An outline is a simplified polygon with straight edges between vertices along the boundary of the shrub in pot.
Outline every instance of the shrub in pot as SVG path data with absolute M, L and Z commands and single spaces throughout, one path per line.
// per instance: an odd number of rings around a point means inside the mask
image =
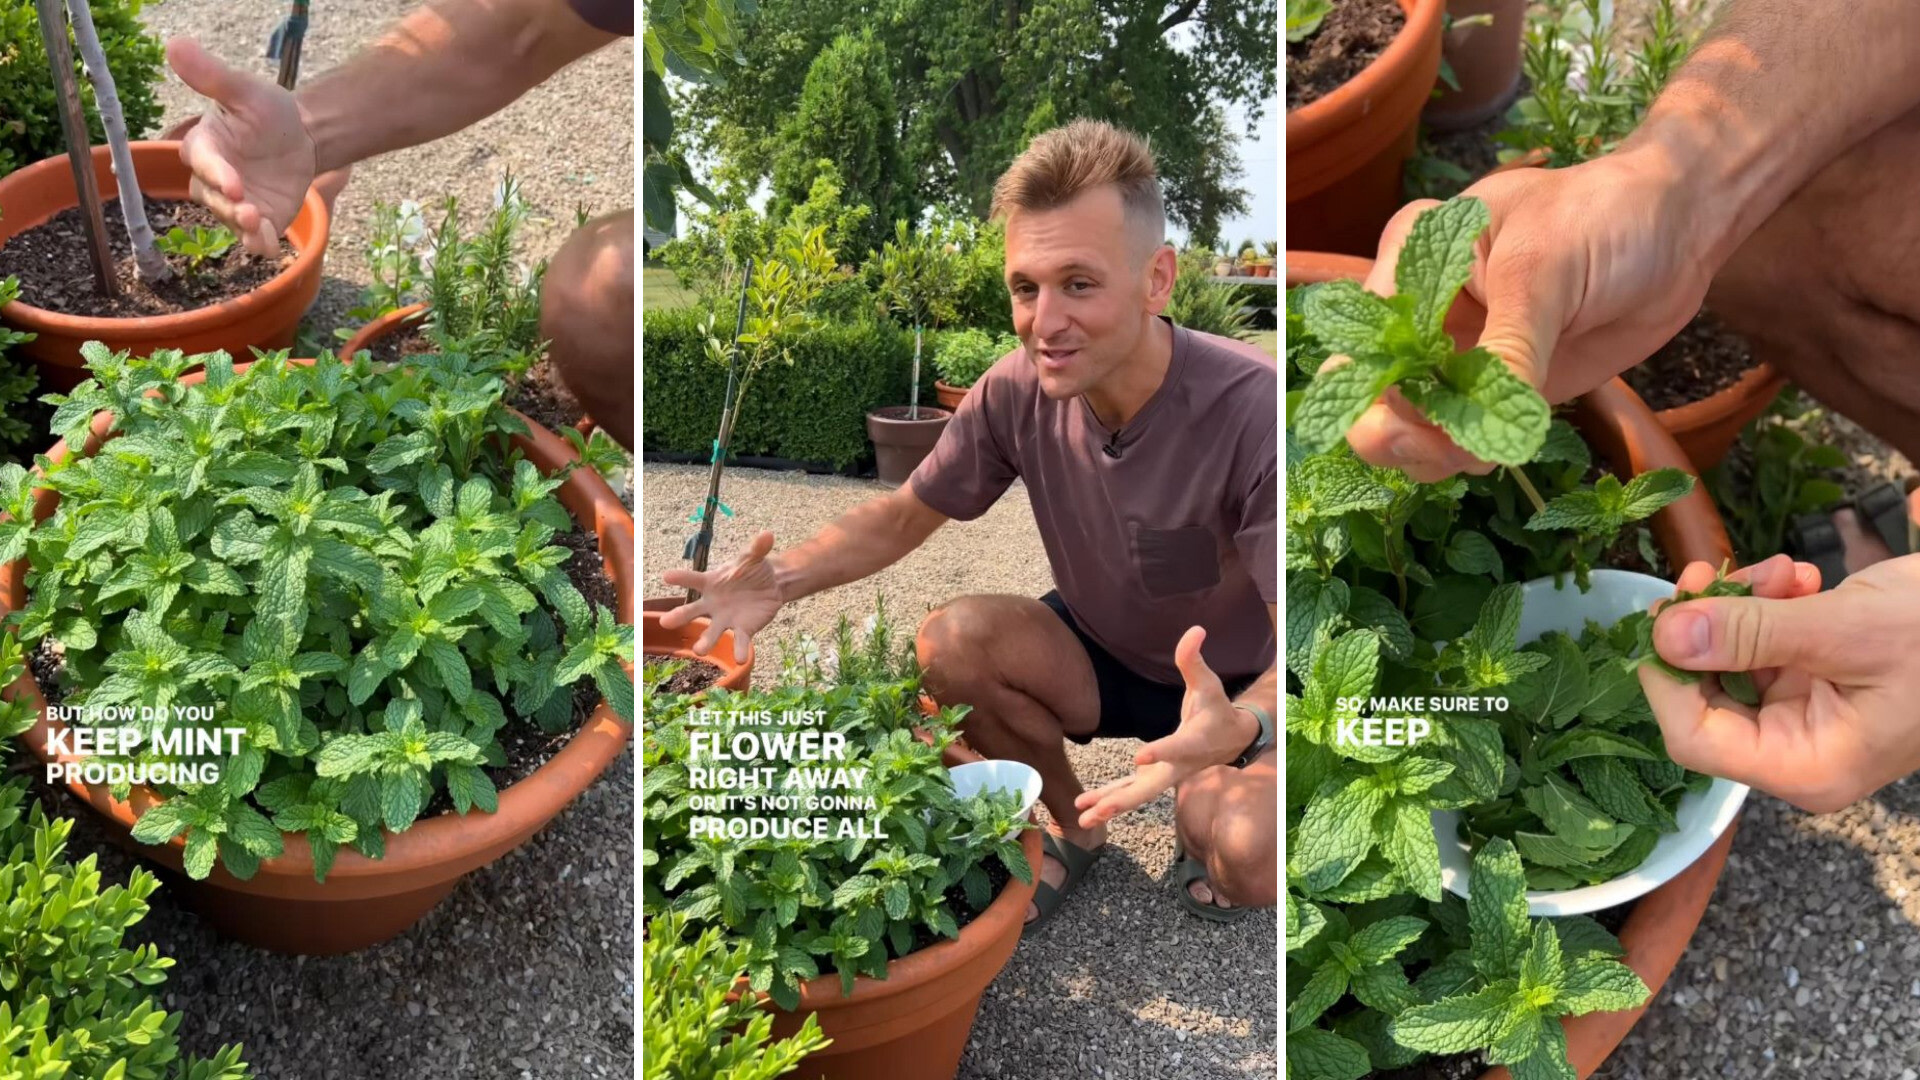
M 1290 242 L 1298 249 L 1371 254 L 1388 219 L 1402 203 L 1402 169 L 1416 145 L 1420 113 L 1429 100 L 1439 70 L 1441 19 L 1446 0 L 1289 0 L 1287 23 L 1287 223 Z M 1357 19 L 1353 34 L 1318 45 L 1326 20 Z M 1356 72 L 1356 58 L 1366 58 Z
M 223 354 L 131 356 L 88 345 L 91 378 L 57 403 L 58 444 L 35 473 L 0 466 L 0 556 L 8 627 L 30 645 L 58 646 L 59 675 L 43 690 L 81 711 L 76 726 L 140 731 L 144 744 L 92 760 L 151 769 L 174 759 L 152 743 L 164 727 L 244 728 L 240 744 L 183 760 L 218 766 L 218 776 L 67 781 L 155 859 L 184 869 L 195 900 L 232 936 L 286 951 L 349 951 L 404 931 L 465 874 L 523 842 L 602 771 L 627 741 L 633 712 L 631 608 L 619 584 L 631 571 L 631 520 L 607 486 L 551 437 L 502 407 L 499 375 L 458 353 L 417 357 L 406 369 L 382 370 L 369 361 L 296 363 L 279 356 L 236 367 Z M 593 578 L 557 539 L 578 521 L 594 531 L 613 589 L 599 604 L 582 594 Z M 534 730 L 550 740 L 574 733 L 557 757 L 523 778 L 509 772 L 504 739 Z M 81 760 L 56 742 L 66 723 L 43 717 L 26 742 L 47 761 Z M 195 707 L 211 714 L 145 726 L 103 710 Z M 12 689 L 39 701 L 43 686 L 26 678 Z
M 1602 0 L 1580 0 L 1573 6 L 1581 17 L 1577 27 L 1546 19 L 1532 24 L 1526 37 L 1525 68 L 1532 90 L 1512 108 L 1509 128 L 1496 136 L 1506 147 L 1502 169 L 1535 166 L 1561 168 L 1608 154 L 1637 127 L 1649 106 L 1686 57 L 1692 42 L 1682 31 L 1672 0 L 1658 0 L 1649 9 L 1640 44 L 1629 50 L 1620 45 L 1616 29 L 1604 19 Z M 1719 463 L 1746 424 L 1761 414 L 1785 386 L 1785 378 L 1768 363 L 1754 361 L 1746 343 L 1704 310 L 1686 329 L 1622 378 L 1650 404 L 1696 465 L 1706 470 Z
M 895 650 L 883 614 L 863 643 L 843 621 L 832 652 L 805 640 L 791 648 L 777 687 L 745 695 L 710 689 L 702 702 L 660 692 L 646 679 L 644 713 L 643 907 L 648 916 L 680 912 L 695 932 L 718 927 L 724 946 L 749 945 L 740 995 L 764 995 L 775 1015 L 774 1034 L 785 1038 L 813 1021 L 833 1043 L 801 1063 L 801 1079 L 888 1080 L 905 1075 L 934 1080 L 955 1075 L 981 995 L 1014 950 L 1033 887 L 1039 840 L 1017 794 L 986 792 L 958 798 L 941 763 L 964 709 L 922 716 L 911 650 Z M 693 750 L 693 732 L 713 732 L 724 747 L 743 735 L 794 730 L 755 715 L 816 714 L 814 730 L 846 737 L 846 757 L 813 764 L 858 772 L 858 781 L 831 793 L 871 800 L 868 810 L 849 810 L 826 839 L 694 836 L 697 820 L 716 816 L 696 807 L 690 769 L 704 766 Z M 816 810 L 736 809 L 730 812 L 790 823 L 817 815 Z M 773 789 L 735 785 L 735 795 L 757 796 Z
M 1022 347 L 1018 338 L 1010 333 L 995 335 L 979 329 L 969 328 L 941 334 L 934 352 L 933 363 L 940 376 L 935 385 L 939 403 L 947 409 L 957 409 L 971 387 L 999 359 Z
M 802 1058 L 828 1044 L 811 1016 L 795 1036 L 769 1043 L 774 1017 L 731 991 L 737 979 L 745 972 L 751 947 L 741 942 L 724 948 L 720 929 L 709 927 L 693 941 L 686 940 L 686 918 L 676 913 L 655 918 L 646 925 L 641 986 L 644 1080 L 680 1080 L 691 1077 L 724 1077 L 728 1080 L 773 1080 L 792 1071 Z
M 927 232 L 913 233 L 905 220 L 897 221 L 895 238 L 887 243 L 878 256 L 882 295 L 889 309 L 903 318 L 915 336 L 908 406 L 887 406 L 867 413 L 867 430 L 874 445 L 879 479 L 890 487 L 905 483 L 919 463 L 930 453 L 952 415 L 947 409 L 919 406 L 923 331 L 953 320 L 956 265 L 938 238 Z
M 1697 495 L 1690 476 L 1673 467 L 1639 472 L 1632 439 L 1607 438 L 1603 470 L 1577 432 L 1489 352 L 1457 349 L 1441 324 L 1467 274 L 1486 208 L 1462 198 L 1421 216 L 1397 272 L 1398 298 L 1386 301 L 1343 279 L 1289 295 L 1288 566 L 1289 1066 L 1296 1080 L 1346 1080 L 1415 1064 L 1426 1055 L 1477 1052 L 1524 1075 L 1572 1076 L 1598 1066 L 1680 952 L 1676 944 L 1658 972 L 1601 964 L 1622 946 L 1587 917 L 1528 923 L 1526 891 L 1619 876 L 1639 865 L 1690 781 L 1666 756 L 1632 670 L 1651 655 L 1644 614 L 1593 631 L 1584 646 L 1565 636 L 1522 647 L 1519 581 L 1546 574 L 1584 591 L 1597 564 L 1621 559 L 1659 562 L 1648 541 L 1631 539 L 1633 523 Z M 1427 485 L 1363 463 L 1341 444 L 1352 421 L 1391 384 L 1464 446 L 1502 469 Z M 1433 810 L 1453 807 L 1475 826 L 1474 904 L 1444 892 Z M 1357 721 L 1413 715 L 1432 725 L 1429 738 L 1411 745 L 1370 744 L 1342 734 Z M 1672 886 L 1697 898 L 1690 923 L 1666 928 L 1684 944 L 1724 856 L 1726 835 Z M 1559 982 L 1576 966 L 1592 963 L 1604 996 Z M 1353 357 L 1352 364 L 1315 375 L 1331 353 Z M 1677 919 L 1660 891 L 1641 905 Z M 1482 872 L 1501 913 L 1482 910 Z M 1385 698 L 1422 699 L 1396 711 Z M 1558 1018 L 1589 1013 L 1566 1030 Z

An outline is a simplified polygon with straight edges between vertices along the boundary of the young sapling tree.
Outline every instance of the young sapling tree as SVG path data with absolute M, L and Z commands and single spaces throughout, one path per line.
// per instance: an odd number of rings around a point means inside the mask
M 926 233 L 913 234 L 905 220 L 898 220 L 895 239 L 887 242 L 881 253 L 882 294 L 889 308 L 906 319 L 914 333 L 914 350 L 908 419 L 918 420 L 923 331 L 956 318 L 954 296 L 956 283 L 955 264 L 932 236 Z
M 134 255 L 138 276 L 149 284 L 171 278 L 171 270 L 164 256 L 156 246 L 154 233 L 148 220 L 132 158 L 124 115 L 105 53 L 93 22 L 88 0 L 65 0 L 76 46 L 80 52 L 86 73 L 93 87 L 98 110 L 110 149 L 122 213 Z

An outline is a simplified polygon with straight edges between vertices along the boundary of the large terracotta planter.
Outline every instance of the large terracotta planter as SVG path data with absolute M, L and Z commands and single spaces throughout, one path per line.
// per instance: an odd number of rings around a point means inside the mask
M 723 632 L 711 653 L 703 655 L 694 653 L 693 647 L 711 622 L 703 617 L 675 630 L 660 626 L 660 617 L 665 612 L 684 604 L 684 595 L 648 598 L 643 605 L 642 652 L 644 656 L 703 660 L 720 668 L 722 675 L 712 685 L 736 692 L 745 692 L 748 687 L 755 657 L 753 644 L 749 642 L 747 659 L 744 663 L 734 660 L 734 636 L 731 630 Z
M 857 976 L 852 995 L 843 996 L 838 974 L 804 982 L 799 1010 L 790 1013 L 765 1003 L 774 1016 L 774 1039 L 795 1035 L 809 1015 L 817 1016 L 820 1028 L 833 1044 L 803 1060 L 788 1080 L 950 1080 L 956 1076 L 983 993 L 1006 964 L 1020 940 L 1027 906 L 1034 894 L 1042 856 L 1039 829 L 1028 829 L 1022 836 L 1022 851 L 1035 873 L 1035 883 L 1011 879 L 990 906 L 952 938 L 889 962 L 886 980 Z M 959 754 L 958 758 L 978 760 L 977 755 Z
M 1786 386 L 1787 377 L 1770 363 L 1759 361 L 1731 385 L 1689 404 L 1653 412 L 1659 423 L 1671 433 L 1694 465 L 1706 470 L 1720 463 L 1747 424 L 1759 417 Z M 1545 165 L 1546 155 L 1538 150 L 1494 168 L 1492 174 Z
M 918 419 L 907 419 L 905 407 L 891 407 L 866 413 L 867 430 L 875 448 L 877 473 L 880 481 L 893 488 L 904 484 L 937 443 L 952 414 L 949 410 L 920 405 Z
M 417 303 L 395 309 L 368 322 L 352 334 L 339 351 L 341 357 L 350 358 L 363 350 L 371 350 L 376 343 L 392 335 L 413 329 L 426 317 L 429 307 L 426 303 Z M 574 426 L 582 435 L 591 435 L 597 425 L 591 416 L 584 415 Z
M 936 397 L 940 406 L 949 410 L 957 410 L 969 391 L 970 387 L 956 387 L 936 379 L 935 385 Z
M 181 875 L 179 887 L 191 903 L 224 935 L 267 950 L 301 954 L 336 954 L 364 949 L 404 932 L 431 911 L 465 875 L 520 847 L 599 777 L 627 746 L 633 729 L 603 700 L 561 751 L 531 775 L 500 792 L 497 813 L 445 814 L 420 821 L 402 834 L 387 834 L 385 858 L 374 861 L 349 848 L 340 849 L 325 883 L 316 882 L 306 836 L 283 833 L 284 854 L 263 862 L 253 879 L 241 882 L 217 864 L 209 878 L 198 882 Z M 555 494 L 575 520 L 595 537 L 617 597 L 617 619 L 633 624 L 634 523 L 609 485 L 591 470 L 575 470 Z M 115 841 L 176 872 L 182 870 L 183 837 L 163 845 L 139 845 L 128 835 L 139 815 L 162 800 L 150 787 L 136 787 L 123 803 L 105 789 L 70 780 L 69 789 L 107 820 Z M 57 726 L 45 717 L 45 700 L 30 671 L 8 689 L 9 698 L 25 695 L 41 717 L 21 740 L 43 762 L 82 760 L 73 754 L 49 755 L 48 740 Z M 565 441 L 531 422 L 529 436 L 515 436 L 512 443 L 546 473 L 573 459 Z M 0 568 L 0 616 L 27 603 L 26 567 L 24 559 Z M 58 506 L 59 494 L 43 488 L 36 493 L 35 519 L 44 521 Z M 112 417 L 98 415 L 83 454 L 95 453 L 105 440 Z M 61 461 L 70 450 L 62 440 L 47 454 Z M 184 375 L 182 382 L 200 382 L 203 373 Z
M 1437 95 L 1424 109 L 1423 120 L 1429 128 L 1446 131 L 1477 126 L 1504 112 L 1517 96 L 1521 78 L 1522 52 L 1527 0 L 1447 0 L 1446 9 L 1454 25 L 1443 32 L 1443 55 L 1460 87 L 1457 91 L 1440 81 Z M 1462 20 L 1483 16 L 1492 18 L 1491 25 L 1458 25 Z
M 1627 955 L 1623 958 L 1656 996 L 1677 965 L 1700 922 L 1723 869 L 1738 825 L 1738 821 L 1686 871 L 1639 900 L 1618 935 Z M 1599 455 L 1630 475 L 1673 466 L 1697 475 L 1697 470 L 1675 439 L 1625 383 L 1617 378 L 1574 401 L 1574 422 Z M 1670 563 L 1677 568 L 1698 560 L 1718 565 L 1732 557 L 1732 546 L 1705 485 L 1697 483 L 1692 493 L 1656 514 L 1650 523 L 1655 539 Z M 1570 1062 L 1583 1080 L 1599 1068 L 1645 1011 L 1645 1006 L 1632 1010 L 1590 1014 L 1565 1020 Z M 1366 259 L 1288 252 L 1288 286 L 1342 278 L 1362 279 L 1372 264 Z M 1481 1080 L 1511 1080 L 1508 1071 L 1502 1066 L 1484 1073 Z
M 1387 220 L 1402 203 L 1402 167 L 1415 149 L 1419 119 L 1435 85 L 1440 61 L 1442 0 L 1398 0 L 1407 16 L 1406 26 L 1388 48 L 1361 73 L 1326 96 L 1286 115 L 1287 230 L 1289 243 L 1301 249 L 1372 255 Z
M 35 361 L 48 388 L 69 391 L 87 376 L 79 347 L 90 339 L 143 357 L 158 349 L 177 348 L 191 354 L 223 350 L 236 360 L 250 359 L 252 347 L 271 350 L 293 347 L 298 325 L 319 292 L 330 219 L 325 201 L 311 189 L 285 236 L 297 254 L 292 264 L 254 291 L 216 305 L 163 316 L 114 318 L 68 315 L 33 306 L 31 293 L 0 308 L 0 323 L 39 335 L 34 341 L 14 347 L 17 353 Z M 0 178 L 0 244 L 78 204 L 72 172 L 65 155 L 41 161 Z M 191 174 L 180 159 L 178 142 L 134 142 L 130 147 L 143 194 L 150 198 L 188 200 Z M 93 147 L 93 165 L 104 198 L 116 192 L 109 147 Z M 124 228 L 117 215 L 108 215 L 107 229 Z

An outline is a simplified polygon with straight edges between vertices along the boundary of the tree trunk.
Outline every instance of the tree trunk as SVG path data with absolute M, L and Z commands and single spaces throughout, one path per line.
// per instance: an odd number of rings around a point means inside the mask
M 164 256 L 155 247 L 153 232 L 147 218 L 132 159 L 123 112 L 106 58 L 92 20 L 88 0 L 65 0 L 77 46 L 86 72 L 95 92 L 96 104 L 110 148 L 120 203 L 134 254 L 139 278 L 149 282 L 164 281 L 172 275 Z

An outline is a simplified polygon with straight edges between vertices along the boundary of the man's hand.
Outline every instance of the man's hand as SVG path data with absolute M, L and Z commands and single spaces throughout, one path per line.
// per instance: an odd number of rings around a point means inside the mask
M 1504 360 L 1555 404 L 1587 392 L 1652 354 L 1697 314 L 1714 270 L 1699 257 L 1709 230 L 1707 209 L 1686 205 L 1690 196 L 1656 146 L 1560 170 L 1528 169 L 1489 176 L 1464 192 L 1485 201 L 1491 216 L 1470 280 L 1451 310 L 1446 326 L 1463 348 L 1476 342 Z M 1392 390 L 1357 420 L 1347 437 L 1360 456 L 1373 464 L 1400 468 L 1415 480 L 1432 483 L 1461 471 L 1485 473 L 1492 467 L 1468 455 Z M 1404 207 L 1385 229 L 1366 289 L 1391 296 L 1397 262 L 1415 217 L 1435 203 L 1423 200 Z
M 1252 715 L 1233 706 L 1219 677 L 1205 663 L 1200 653 L 1207 632 L 1195 625 L 1184 634 L 1176 649 L 1175 661 L 1186 685 L 1179 726 L 1173 734 L 1147 744 L 1135 757 L 1136 771 L 1131 777 L 1079 795 L 1074 804 L 1082 812 L 1078 824 L 1083 829 L 1097 828 L 1117 816 L 1139 808 L 1204 769 L 1233 762 L 1254 741 L 1260 724 Z
M 1818 570 L 1783 571 L 1784 555 L 1754 568 L 1754 596 L 1692 600 L 1656 617 L 1653 645 L 1664 659 L 1689 670 L 1752 671 L 1762 699 L 1759 708 L 1744 706 L 1727 696 L 1710 676 L 1686 686 L 1650 666 L 1640 668 L 1640 679 L 1663 730 L 1669 756 L 1690 769 L 1748 784 L 1814 813 L 1836 812 L 1920 767 L 1920 665 L 1913 661 L 1920 642 L 1920 554 L 1881 562 L 1851 575 L 1831 592 L 1818 592 Z M 1712 568 L 1696 562 L 1680 578 L 1680 587 L 1695 591 L 1713 580 Z M 1920 493 L 1915 493 L 1912 511 L 1920 520 Z
M 316 174 L 316 151 L 293 94 L 260 76 L 230 68 L 191 39 L 181 38 L 168 42 L 168 61 L 187 86 L 215 103 L 184 139 L 180 155 L 193 174 L 189 192 L 242 238 L 248 251 L 263 257 L 279 253 L 278 237 L 293 221 Z
M 725 630 L 733 631 L 735 660 L 744 664 L 752 637 L 772 621 L 783 602 L 774 565 L 766 561 L 775 543 L 772 532 L 762 532 L 756 536 L 748 550 L 721 567 L 704 572 L 681 568 L 667 571 L 662 578 L 667 584 L 697 590 L 701 598 L 662 614 L 660 624 L 666 629 L 677 629 L 702 616 L 711 622 L 694 646 L 694 652 L 703 656 L 712 650 Z

